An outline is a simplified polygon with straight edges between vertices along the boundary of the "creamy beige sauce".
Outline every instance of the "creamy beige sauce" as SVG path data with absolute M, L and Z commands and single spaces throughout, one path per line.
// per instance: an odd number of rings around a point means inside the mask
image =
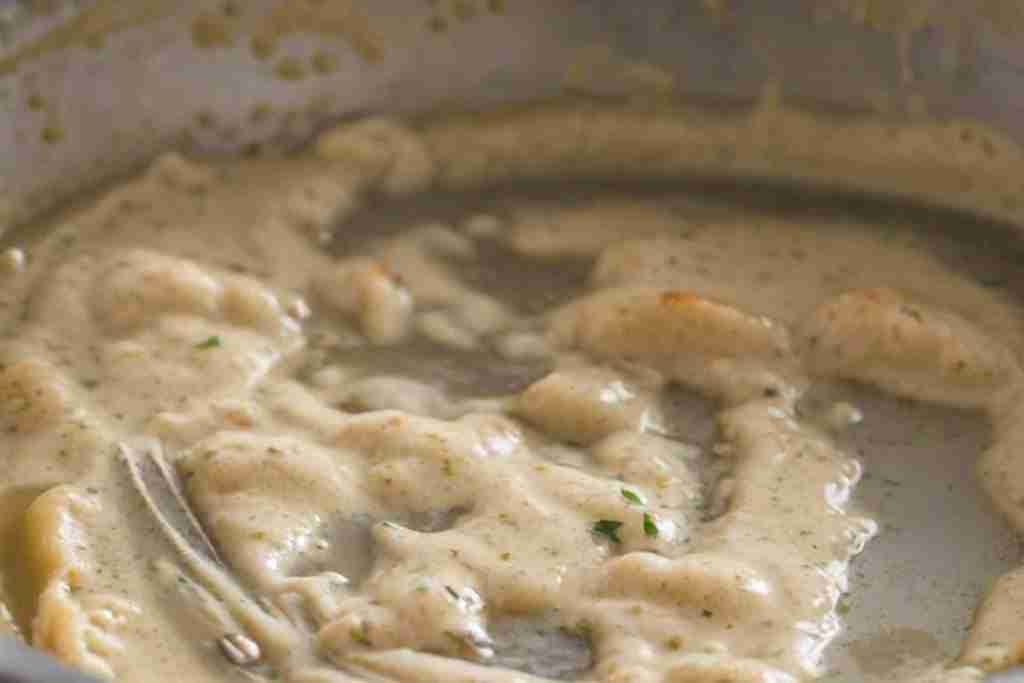
M 594 192 L 568 202 L 525 196 L 464 219 L 438 222 L 412 214 L 398 233 L 370 230 L 361 209 L 437 188 L 479 189 L 502 180 L 601 176 L 617 169 L 663 176 L 680 160 L 629 155 L 630 140 L 653 141 L 649 117 L 602 117 L 597 143 L 580 133 L 580 111 L 557 109 L 478 122 L 470 117 L 411 126 L 373 118 L 326 132 L 304 158 L 202 164 L 168 154 L 139 176 L 61 218 L 44 238 L 4 257 L 0 401 L 4 467 L 0 495 L 0 624 L 82 670 L 116 680 L 223 680 L 247 674 L 286 681 L 528 681 L 547 680 L 785 683 L 827 674 L 827 646 L 841 631 L 851 563 L 879 529 L 851 500 L 864 468 L 837 436 L 860 418 L 856 405 L 828 401 L 808 411 L 807 398 L 839 381 L 857 382 L 899 397 L 977 411 L 991 419 L 996 442 L 981 458 L 981 480 L 1015 529 L 1024 528 L 1024 471 L 1014 457 L 1020 443 L 1022 310 L 1006 295 L 960 272 L 915 241 L 874 226 L 715 212 L 658 197 Z M 1022 659 L 1024 573 L 1000 577 L 985 599 L 956 660 L 899 674 L 905 679 L 966 682 Z M 218 557 L 191 543 L 180 518 L 155 516 L 153 481 L 141 490 L 124 458 L 161 451 Z M 673 399 L 682 389 L 700 395 L 717 415 L 710 442 L 682 417 Z

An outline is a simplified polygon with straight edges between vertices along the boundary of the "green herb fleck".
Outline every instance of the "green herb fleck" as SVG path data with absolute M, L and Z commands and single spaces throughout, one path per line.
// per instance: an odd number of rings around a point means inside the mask
M 432 16 L 427 22 L 428 29 L 435 33 L 443 33 L 448 27 L 448 22 L 444 17 L 438 16 Z
M 99 385 L 99 381 L 95 379 L 84 379 L 81 383 L 83 387 L 89 390 L 95 390 Z
M 453 466 L 450 459 L 446 458 L 442 464 L 442 472 L 446 477 L 450 477 L 454 476 Z
M 585 640 L 590 641 L 593 639 L 593 628 L 592 624 L 584 620 L 582 620 L 576 624 L 574 629 L 564 629 L 564 632 L 570 635 L 576 635 Z
M 350 636 L 353 641 L 366 646 L 373 646 L 368 634 L 368 624 L 364 623 L 363 622 L 360 627 L 354 627 L 350 629 Z
M 206 350 L 219 347 L 221 346 L 221 340 L 219 336 L 214 335 L 209 337 L 203 341 L 195 344 L 194 348 L 198 350 Z
M 59 126 L 50 125 L 43 128 L 40 133 L 40 137 L 43 142 L 49 144 L 54 144 L 60 142 L 64 136 L 64 130 Z
M 457 19 L 463 22 L 467 22 L 471 20 L 476 16 L 477 10 L 474 4 L 468 0 L 455 0 L 452 7 L 452 12 Z
M 907 306 L 901 306 L 900 310 L 902 314 L 915 320 L 921 322 L 923 319 L 921 312 L 911 307 Z
M 622 495 L 629 503 L 640 505 L 644 504 L 643 499 L 635 492 L 629 489 L 624 488 L 620 490 Z
M 701 614 L 703 618 L 709 619 L 713 617 L 713 612 L 710 610 L 706 609 L 702 609 Z
M 845 595 L 839 598 L 836 608 L 837 613 L 841 615 L 847 615 L 850 611 L 851 607 Z
M 622 543 L 618 535 L 618 531 L 622 526 L 624 522 L 612 520 L 599 520 L 593 525 L 592 530 L 593 533 L 604 536 L 614 543 Z
M 658 536 L 659 531 L 652 515 L 648 512 L 644 512 L 643 517 L 643 529 L 646 536 L 653 538 Z

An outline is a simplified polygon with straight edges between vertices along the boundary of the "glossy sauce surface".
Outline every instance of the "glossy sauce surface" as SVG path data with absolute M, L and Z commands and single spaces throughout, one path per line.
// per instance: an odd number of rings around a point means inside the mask
M 859 602 L 849 562 L 873 542 L 898 546 L 877 487 L 854 493 L 864 476 L 888 478 L 882 427 L 885 401 L 903 399 L 909 424 L 964 419 L 964 460 L 985 444 L 980 481 L 1015 529 L 1024 523 L 1024 472 L 1014 456 L 1019 444 L 1021 310 L 1004 285 L 987 283 L 936 247 L 927 227 L 756 210 L 669 192 L 631 192 L 593 186 L 502 194 L 485 188 L 500 179 L 610 168 L 625 150 L 557 142 L 577 130 L 576 112 L 486 126 L 462 119 L 414 126 L 372 118 L 325 133 L 306 157 L 207 164 L 165 155 L 140 176 L 65 216 L 21 258 L 7 251 L 0 398 L 4 459 L 0 542 L 21 552 L 0 554 L 3 602 L 28 640 L 92 674 L 126 680 L 224 680 L 242 674 L 296 681 L 529 681 L 534 680 L 787 682 L 834 674 L 827 649 Z M 1019 659 L 1024 616 L 1024 579 L 1009 572 L 989 592 L 959 653 L 943 645 L 866 675 L 965 682 Z M 191 552 L 153 516 L 117 453 L 160 448 L 224 565 Z M 975 513 L 991 537 L 988 567 L 1009 568 L 1016 560 L 1012 534 L 984 504 Z M 426 209 L 406 199 L 429 189 L 465 189 Z M 625 117 L 616 124 L 623 139 L 647 134 Z M 913 486 L 914 471 L 901 470 L 900 485 Z

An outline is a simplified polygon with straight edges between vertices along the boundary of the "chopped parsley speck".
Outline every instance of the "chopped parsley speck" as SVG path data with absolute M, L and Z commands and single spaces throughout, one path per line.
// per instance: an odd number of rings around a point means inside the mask
M 622 526 L 624 522 L 612 520 L 600 520 L 595 522 L 592 528 L 593 533 L 604 536 L 614 543 L 622 543 L 618 535 L 618 531 Z
M 643 519 L 643 528 L 646 536 L 653 538 L 658 536 L 659 531 L 652 515 L 648 512 L 644 512 Z
M 642 505 L 644 501 L 637 493 L 629 489 L 621 488 L 621 493 L 624 498 L 631 503 L 635 504 Z
M 196 344 L 194 348 L 198 350 L 206 350 L 219 347 L 221 346 L 221 341 L 220 337 L 215 335 L 209 337 L 203 341 Z
M 372 643 L 367 633 L 368 629 L 365 623 L 358 628 L 354 627 L 350 629 L 350 638 L 354 641 L 365 646 L 372 646 Z
M 899 311 L 904 315 L 915 320 L 915 321 L 920 322 L 924 319 L 920 311 L 908 306 L 902 306 Z

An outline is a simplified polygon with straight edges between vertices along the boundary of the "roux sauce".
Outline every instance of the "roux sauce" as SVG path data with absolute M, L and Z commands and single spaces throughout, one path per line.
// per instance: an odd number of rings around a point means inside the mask
M 831 673 L 828 652 L 858 591 L 849 564 L 890 521 L 854 493 L 865 468 L 845 432 L 871 397 L 806 402 L 838 381 L 989 418 L 994 445 L 982 459 L 982 483 L 1017 530 L 1024 524 L 1024 471 L 1015 463 L 1024 317 L 1003 286 L 985 285 L 932 248 L 923 227 L 730 208 L 679 195 L 574 189 L 572 196 L 495 196 L 465 217 L 397 213 L 398 229 L 374 227 L 372 202 L 395 203 L 437 185 L 476 188 L 499 181 L 611 168 L 627 146 L 594 149 L 584 137 L 545 146 L 578 126 L 572 111 L 477 127 L 467 118 L 415 128 L 373 119 L 325 133 L 306 157 L 205 164 L 165 155 L 145 173 L 60 219 L 6 274 L 0 396 L 5 459 L 0 540 L 25 538 L 18 556 L 2 555 L 3 599 L 32 643 L 93 674 L 125 680 L 221 680 L 239 675 L 215 644 L 223 635 L 244 633 L 261 651 L 252 673 L 292 681 L 398 680 L 527 681 L 553 677 L 600 681 L 800 681 Z M 1019 659 L 1024 591 L 1011 573 L 989 593 L 961 650 L 898 672 L 919 680 L 971 681 Z M 144 438 L 158 439 L 227 569 L 173 546 L 134 488 L 115 452 Z M 627 117 L 617 123 L 623 141 L 645 133 Z M 694 420 L 681 394 L 715 420 Z

